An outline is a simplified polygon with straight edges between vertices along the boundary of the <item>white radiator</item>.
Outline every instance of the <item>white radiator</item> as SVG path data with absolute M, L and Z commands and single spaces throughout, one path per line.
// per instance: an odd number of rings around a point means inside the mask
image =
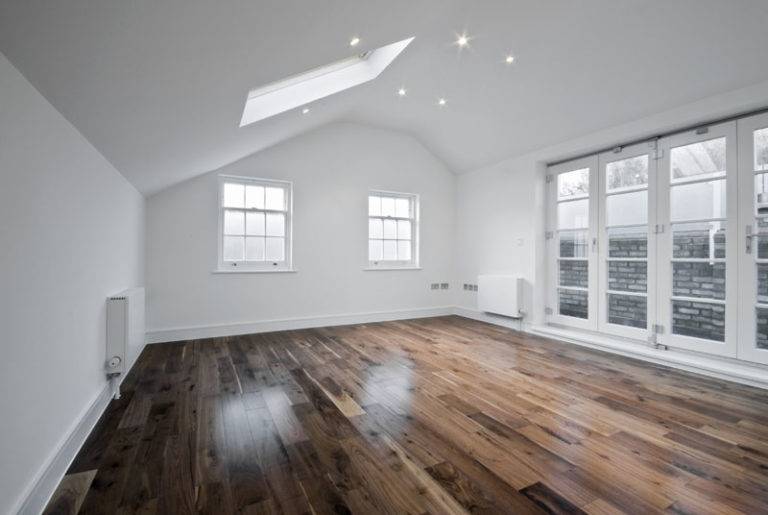
M 510 275 L 480 275 L 478 278 L 478 307 L 480 311 L 489 313 L 502 315 L 515 318 L 519 318 L 523 317 L 522 294 L 523 282 L 522 278 Z
M 115 398 L 119 397 L 119 386 L 135 362 L 145 345 L 145 292 L 143 287 L 129 289 L 108 298 L 107 303 L 107 344 L 105 366 L 108 376 L 112 381 Z

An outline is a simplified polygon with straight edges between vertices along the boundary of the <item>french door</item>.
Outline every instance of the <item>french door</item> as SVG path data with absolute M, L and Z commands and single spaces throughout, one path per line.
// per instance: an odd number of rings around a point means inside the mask
M 737 222 L 738 200 L 736 122 L 730 122 L 670 136 L 659 141 L 662 157 L 658 177 L 658 250 L 658 296 L 656 336 L 658 342 L 669 346 L 727 356 L 736 356 L 738 329 L 738 288 L 737 261 L 738 245 Z
M 740 224 L 738 252 L 741 260 L 740 275 L 741 279 L 740 326 L 738 357 L 745 360 L 768 363 L 768 113 L 739 120 L 738 125 L 739 140 L 740 190 L 739 200 L 740 210 Z
M 549 247 L 549 306 L 548 321 L 582 329 L 596 330 L 597 326 L 597 269 L 596 265 L 598 209 L 597 202 L 597 183 L 595 179 L 597 168 L 597 155 L 550 167 L 548 175 L 549 187 L 548 218 L 551 222 L 547 235 Z
M 655 158 L 656 142 L 625 146 L 599 155 L 599 202 L 598 271 L 599 298 L 598 305 L 598 328 L 600 332 L 643 340 L 647 338 L 655 307 L 655 240 L 651 229 L 656 223 L 656 163 Z

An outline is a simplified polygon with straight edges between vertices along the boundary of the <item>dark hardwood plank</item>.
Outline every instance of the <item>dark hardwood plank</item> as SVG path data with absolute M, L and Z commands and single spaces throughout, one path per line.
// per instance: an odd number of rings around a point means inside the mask
M 75 459 L 46 513 L 78 513 L 161 514 L 184 513 L 365 513 L 724 513 L 768 513 L 768 392 L 582 348 L 457 317 L 425 319 L 246 335 L 148 346 L 125 381 L 121 400 L 113 401 Z

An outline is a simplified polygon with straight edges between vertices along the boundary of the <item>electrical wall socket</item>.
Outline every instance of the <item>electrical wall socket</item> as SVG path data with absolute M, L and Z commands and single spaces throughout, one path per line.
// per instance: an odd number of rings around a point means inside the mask
M 449 289 L 449 283 L 441 283 L 440 285 L 440 289 L 445 290 Z
M 430 285 L 430 289 L 433 290 L 437 290 L 440 288 L 440 284 L 438 283 L 431 283 Z

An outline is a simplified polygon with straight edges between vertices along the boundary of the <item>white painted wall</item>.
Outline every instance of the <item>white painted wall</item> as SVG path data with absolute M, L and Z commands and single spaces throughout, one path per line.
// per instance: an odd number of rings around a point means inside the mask
M 478 275 L 486 273 L 507 273 L 522 276 L 527 283 L 524 296 L 528 313 L 526 323 L 536 325 L 544 322 L 546 257 L 544 240 L 545 222 L 544 180 L 547 162 L 552 162 L 599 150 L 604 148 L 763 107 L 768 106 L 768 82 L 711 97 L 626 124 L 607 129 L 545 148 L 461 175 L 457 178 L 456 201 L 456 283 L 475 283 Z M 470 312 L 477 311 L 477 293 L 460 290 L 456 295 L 457 306 Z
M 0 513 L 15 512 L 38 477 L 84 413 L 105 386 L 103 363 L 105 351 L 105 297 L 143 282 L 144 198 L 35 90 L 1 53 L 0 58 L 0 343 L 3 358 L 0 363 Z
M 415 139 L 402 134 L 358 124 L 334 123 L 154 195 L 147 200 L 147 286 L 150 339 L 157 340 L 183 336 L 233 333 L 232 326 L 267 321 L 422 309 L 453 305 L 452 291 L 431 291 L 429 282 L 449 282 L 453 274 L 454 199 L 455 177 Z M 294 263 L 297 273 L 213 274 L 217 258 L 217 177 L 219 173 L 288 180 L 294 183 Z M 421 207 L 421 271 L 364 271 L 367 261 L 367 195 L 370 188 L 420 194 Z M 201 331 L 159 332 L 197 327 L 209 328 Z

